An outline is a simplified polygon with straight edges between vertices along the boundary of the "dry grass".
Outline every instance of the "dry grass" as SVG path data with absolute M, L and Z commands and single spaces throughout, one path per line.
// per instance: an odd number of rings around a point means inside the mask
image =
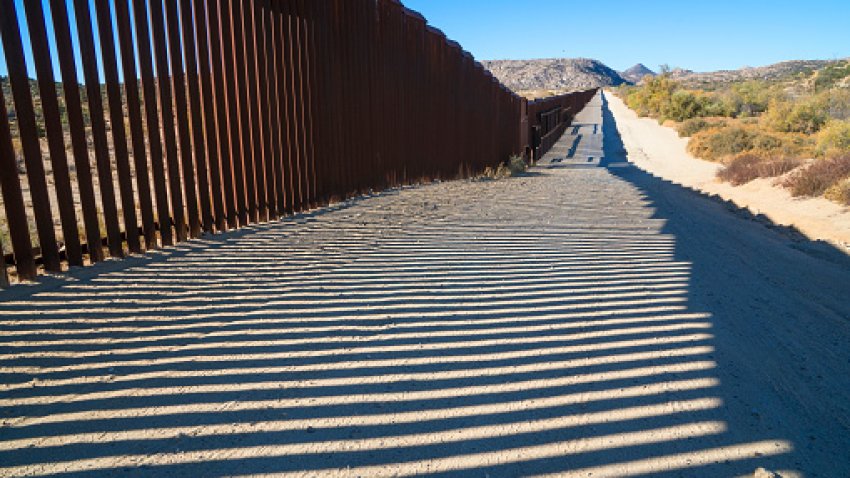
M 817 140 L 817 151 L 820 155 L 825 156 L 843 155 L 850 154 L 850 121 L 846 121 L 832 120 L 818 133 Z
M 741 153 L 754 152 L 771 156 L 794 157 L 802 158 L 813 155 L 813 140 L 805 135 L 792 133 L 776 133 L 764 131 L 758 125 L 746 124 L 742 122 L 731 122 L 725 126 L 708 128 L 693 135 L 688 144 L 688 152 L 699 158 L 716 162 L 728 162 Z
M 496 168 L 490 167 L 489 166 L 485 168 L 481 175 L 474 179 L 483 180 L 497 180 L 506 178 L 511 177 L 510 171 L 504 163 L 500 163 Z
M 825 198 L 844 205 L 850 206 L 850 176 L 834 184 L 824 192 Z
M 737 155 L 727 163 L 725 167 L 718 172 L 718 178 L 731 184 L 736 186 L 744 184 L 759 178 L 776 177 L 784 174 L 802 165 L 803 160 L 785 157 L 770 156 L 763 154 L 749 152 Z
M 504 179 L 521 174 L 528 170 L 528 165 L 522 157 L 518 156 L 511 156 L 507 163 L 500 163 L 496 168 L 486 167 L 483 173 L 476 179 L 491 180 L 495 180 Z
M 850 155 L 845 155 L 815 161 L 809 165 L 792 174 L 783 182 L 784 186 L 789 188 L 794 196 L 820 196 L 834 186 L 850 177 Z

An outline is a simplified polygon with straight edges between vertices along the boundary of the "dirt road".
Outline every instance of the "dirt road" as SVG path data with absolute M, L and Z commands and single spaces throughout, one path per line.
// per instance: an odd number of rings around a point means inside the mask
M 680 138 L 674 128 L 660 126 L 656 120 L 651 118 L 640 118 L 617 97 L 606 93 L 610 111 L 617 122 L 618 131 L 629 155 L 629 160 L 643 170 L 671 181 L 711 195 L 716 195 L 756 214 L 762 214 L 775 223 L 796 228 L 812 240 L 828 241 L 850 255 L 850 208 L 822 198 L 793 197 L 788 189 L 775 185 L 777 178 L 760 178 L 738 187 L 717 180 L 716 175 L 722 165 L 695 158 L 686 151 L 689 138 Z
M 407 476 L 418 474 L 465 477 L 556 476 L 750 477 L 759 466 L 784 476 L 847 477 L 850 471 L 850 268 L 844 255 L 730 211 L 726 206 L 653 177 L 629 165 L 612 117 L 597 97 L 546 161 L 527 176 L 492 182 L 449 182 L 389 192 L 286 221 L 186 244 L 168 252 L 80 271 L 75 278 L 0 294 L 0 476 Z

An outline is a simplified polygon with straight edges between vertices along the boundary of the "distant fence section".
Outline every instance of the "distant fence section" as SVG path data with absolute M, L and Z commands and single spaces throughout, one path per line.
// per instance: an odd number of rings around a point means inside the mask
M 35 279 L 40 269 L 51 272 L 169 245 L 202 235 L 271 220 L 373 190 L 432 179 L 465 177 L 507 160 L 511 155 L 541 156 L 595 91 L 576 93 L 530 102 L 512 93 L 459 46 L 395 0 L 93 0 L 72 0 L 25 1 L 19 13 L 14 0 L 0 0 L 0 31 L 11 87 L 0 91 L 0 179 L 5 223 L 0 241 L 0 286 L 8 286 L 7 270 L 24 280 Z M 35 52 L 33 64 L 27 64 L 27 49 Z
M 536 161 L 546 154 L 563 134 L 575 116 L 593 97 L 597 93 L 597 89 L 592 89 L 559 96 L 544 98 L 529 102 L 527 108 L 530 136 L 529 144 L 531 149 L 531 157 Z

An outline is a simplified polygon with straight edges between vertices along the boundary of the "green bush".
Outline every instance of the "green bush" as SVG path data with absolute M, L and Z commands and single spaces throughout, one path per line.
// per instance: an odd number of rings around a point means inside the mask
M 819 93 L 816 97 L 817 103 L 821 105 L 829 117 L 833 119 L 846 120 L 850 119 L 850 89 L 844 88 L 838 88 Z
M 649 78 L 639 87 L 634 88 L 628 91 L 626 98 L 627 105 L 634 110 L 641 116 L 649 116 L 658 117 L 667 103 L 669 102 L 673 94 L 679 87 L 678 83 L 670 79 L 669 75 L 664 74 L 651 78 Z
M 687 90 L 681 88 L 679 84 L 664 75 L 653 78 L 649 78 L 640 86 L 622 90 L 627 104 L 641 116 L 649 116 L 657 118 L 661 122 L 671 120 L 679 122 L 698 117 L 717 116 L 728 116 L 732 110 L 721 95 L 699 91 Z
M 825 108 L 816 101 L 805 101 L 795 105 L 788 120 L 789 126 L 788 132 L 798 132 L 808 134 L 813 134 L 819 131 L 825 125 L 829 118 L 826 113 Z
M 723 95 L 712 94 L 710 95 L 706 95 L 701 98 L 703 112 L 704 116 L 713 117 L 735 117 L 735 111 L 732 105 L 728 103 Z
M 516 155 L 512 155 L 509 159 L 507 166 L 512 176 L 520 174 L 524 172 L 528 169 L 528 165 L 525 160 L 521 157 Z
M 680 137 L 690 137 L 697 133 L 710 128 L 719 128 L 727 125 L 727 120 L 720 118 L 691 118 L 693 119 L 686 120 L 676 127 Z
M 831 120 L 826 125 L 818 134 L 816 146 L 817 153 L 823 156 L 830 155 L 850 154 L 850 121 Z
M 740 116 L 747 117 L 756 116 L 766 111 L 770 101 L 777 93 L 771 85 L 763 81 L 753 80 L 740 83 L 734 84 L 726 94 L 726 101 L 730 109 L 734 112 L 730 116 Z
M 712 161 L 720 161 L 727 157 L 755 149 L 755 140 L 757 135 L 751 129 L 735 125 L 708 129 L 695 134 L 691 139 L 688 145 L 688 150 L 696 157 Z
M 807 134 L 813 134 L 819 131 L 829 119 L 824 106 L 816 99 L 811 98 L 795 102 L 791 102 L 776 100 L 771 100 L 765 119 L 770 128 L 778 132 L 797 132 Z
M 702 103 L 698 97 L 692 92 L 683 90 L 679 90 L 672 94 L 669 101 L 662 108 L 661 115 L 661 119 L 671 119 L 678 122 L 681 122 L 692 118 L 704 116 L 703 111 Z

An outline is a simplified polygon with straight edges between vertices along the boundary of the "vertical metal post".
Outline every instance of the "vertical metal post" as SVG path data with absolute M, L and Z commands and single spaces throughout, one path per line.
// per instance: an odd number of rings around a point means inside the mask
M 174 243 L 172 220 L 169 205 L 169 197 L 166 181 L 166 175 L 156 93 L 156 81 L 154 77 L 147 4 L 147 0 L 133 0 L 133 14 L 137 41 L 136 45 L 143 91 L 145 119 L 146 123 L 149 149 L 156 204 L 157 221 L 159 225 L 161 244 L 168 247 Z
M 278 218 L 277 197 L 276 164 L 274 130 L 271 112 L 271 89 L 272 78 L 269 73 L 275 60 L 274 55 L 270 51 L 271 46 L 268 13 L 268 0 L 255 0 L 254 6 L 256 54 L 257 60 L 257 81 L 259 89 L 260 123 L 263 142 L 263 163 L 266 215 L 266 220 L 272 220 Z
M 142 122 L 141 106 L 134 51 L 133 46 L 133 36 L 127 0 L 115 0 L 116 22 L 118 26 L 118 35 L 127 104 L 137 188 L 142 222 L 142 234 L 145 240 L 145 247 L 150 250 L 156 246 L 156 233 L 154 221 L 148 166 Z
M 0 33 L 6 57 L 7 66 L 14 99 L 20 137 L 32 200 L 42 257 L 46 269 L 55 272 L 60 271 L 61 267 L 44 167 L 39 141 L 39 133 L 35 115 L 15 6 L 13 0 L 0 0 Z M 7 174 L 15 174 L 18 167 L 6 171 Z
M 215 93 L 215 107 L 219 157 L 224 200 L 226 227 L 235 229 L 238 225 L 238 216 L 235 192 L 236 177 L 234 171 L 234 160 L 233 153 L 238 136 L 238 125 L 231 124 L 231 106 L 232 76 L 227 75 L 230 57 L 227 45 L 230 43 L 227 23 L 227 16 L 220 18 L 221 13 L 227 14 L 228 9 L 224 0 L 212 0 L 208 5 L 208 28 L 210 44 L 210 54 L 215 88 L 210 89 Z M 220 224 L 220 228 L 224 230 L 224 224 Z M 236 111 L 233 105 L 232 111 Z
M 101 203 L 107 232 L 107 243 L 111 257 L 123 257 L 124 253 L 122 245 L 122 240 L 118 217 L 106 128 L 96 56 L 89 5 L 87 0 L 74 0 L 78 39 L 80 43 L 80 50 L 89 108 L 89 117 L 91 124 L 91 133 L 93 141 Z
M 201 229 L 207 233 L 212 232 L 214 220 L 211 205 L 211 197 L 209 180 L 207 146 L 204 135 L 204 117 L 202 113 L 201 81 L 198 71 L 198 63 L 208 63 L 207 55 L 202 55 L 198 60 L 195 36 L 196 23 L 201 23 L 194 18 L 193 6 L 203 9 L 204 2 L 193 2 L 189 0 L 180 0 L 180 6 L 183 46 L 186 69 L 186 83 L 188 91 L 192 142 L 197 182 L 198 197 L 200 205 L 200 215 L 197 219 L 198 223 L 194 223 L 190 216 L 190 226 L 195 226 L 199 229 L 190 228 L 190 233 L 195 237 L 199 235 Z M 209 75 L 209 67 L 205 73 Z
M 246 63 L 243 24 L 246 20 L 245 11 L 243 5 L 244 0 L 231 0 L 231 21 L 234 62 L 233 64 L 235 79 L 238 85 L 236 92 L 241 134 L 241 140 L 237 147 L 241 144 L 241 168 L 236 170 L 241 172 L 241 180 L 238 185 L 244 184 L 244 189 L 240 197 L 243 203 L 240 214 L 240 219 L 244 225 L 258 220 L 255 183 L 253 149 L 252 142 L 252 128 L 250 116 L 251 107 L 248 92 L 249 88 Z
M 208 7 L 211 12 L 216 9 L 215 2 L 203 2 L 193 1 L 196 39 L 197 45 L 199 79 L 200 83 L 200 93 L 202 100 L 205 143 L 206 162 L 208 166 L 211 203 L 211 221 L 217 231 L 222 231 L 226 229 L 226 211 L 223 200 L 224 192 L 221 174 L 221 159 L 218 147 L 219 142 L 216 118 L 217 101 L 220 97 L 221 92 L 213 88 L 214 76 L 213 62 L 219 59 L 211 55 L 208 37 L 211 30 L 208 20 Z M 201 198 L 203 205 L 204 197 L 203 190 Z
M 73 53 L 70 27 L 65 2 L 61 0 L 51 0 L 50 5 L 56 39 L 57 50 L 64 91 L 66 111 L 79 192 L 87 244 L 87 251 L 91 262 L 99 262 L 104 258 L 91 169 L 89 161 L 89 155 L 76 66 Z
M 0 184 L 14 255 L 16 270 L 19 277 L 25 280 L 34 280 L 37 274 L 22 190 L 18 173 L 18 167 L 13 146 L 4 95 L 0 88 Z
M 153 39 L 154 53 L 161 111 L 161 123 L 164 139 L 169 191 L 171 202 L 171 217 L 176 234 L 177 242 L 184 242 L 187 238 L 187 227 L 185 218 L 181 175 L 178 154 L 172 88 L 169 67 L 164 14 L 162 0 L 148 0 Z M 83 3 L 87 0 L 75 0 Z
M 193 163 L 191 136 L 187 112 L 188 108 L 186 89 L 186 77 L 184 73 L 184 59 L 181 41 L 177 0 L 165 0 L 165 15 L 170 63 L 170 78 L 172 86 L 176 117 L 176 127 L 179 144 L 177 151 L 179 159 L 179 167 L 182 171 L 182 193 L 185 198 L 185 203 L 188 220 L 188 237 L 199 237 L 201 228 L 197 195 L 196 190 L 196 170 Z
M 41 2 L 24 2 L 33 51 L 45 53 L 34 55 L 34 59 L 47 138 L 57 200 L 64 240 L 66 257 L 70 266 L 83 266 L 82 249 L 77 227 L 77 221 L 67 156 L 65 149 L 64 135 L 57 95 L 54 71 L 50 56 L 43 7 Z
M 123 107 L 120 88 L 110 6 L 108 0 L 95 0 L 97 22 L 101 47 L 101 53 L 108 100 L 113 143 L 113 149 L 118 177 L 125 231 L 129 250 L 133 253 L 140 253 L 141 249 L 136 208 L 129 159 Z

